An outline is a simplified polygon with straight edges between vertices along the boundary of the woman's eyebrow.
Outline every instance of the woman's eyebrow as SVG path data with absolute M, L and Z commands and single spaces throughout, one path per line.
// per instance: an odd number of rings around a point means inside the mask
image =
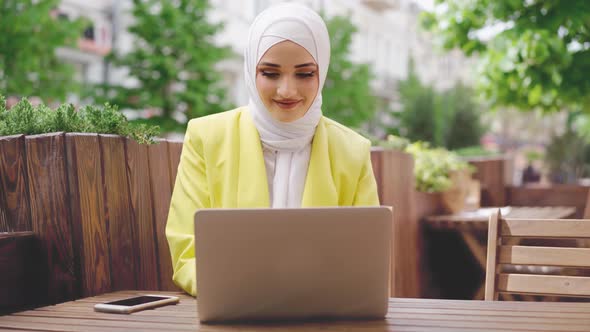
M 295 65 L 295 68 L 300 68 L 310 66 L 316 66 L 316 67 L 318 66 L 314 63 L 303 63 L 305 64 L 301 64 Z
M 280 68 L 281 66 L 277 64 L 267 62 L 263 62 L 258 65 L 262 66 L 266 66 L 271 67 Z

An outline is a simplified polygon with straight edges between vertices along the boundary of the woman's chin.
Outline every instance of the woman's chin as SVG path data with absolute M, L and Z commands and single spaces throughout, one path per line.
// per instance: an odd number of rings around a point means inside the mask
M 271 112 L 271 114 L 274 119 L 280 122 L 289 123 L 297 120 L 302 117 L 305 113 L 298 110 L 290 110 L 276 109 Z

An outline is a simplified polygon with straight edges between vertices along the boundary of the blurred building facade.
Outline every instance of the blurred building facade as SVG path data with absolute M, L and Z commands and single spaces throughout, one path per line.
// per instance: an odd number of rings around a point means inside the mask
M 450 88 L 457 80 L 471 82 L 471 60 L 467 59 L 459 52 L 442 53 L 436 50 L 429 35 L 419 30 L 418 19 L 421 7 L 413 0 L 294 0 L 303 3 L 318 11 L 323 11 L 329 17 L 337 15 L 348 16 L 358 29 L 353 41 L 351 56 L 352 61 L 371 64 L 375 77 L 372 86 L 375 94 L 387 104 L 397 101 L 397 81 L 406 77 L 410 57 L 414 58 L 417 71 L 422 79 L 440 89 Z M 128 85 L 137 84 L 127 76 L 125 68 L 111 68 L 103 57 L 112 49 L 127 53 L 133 46 L 133 38 L 126 30 L 134 22 L 131 14 L 132 0 L 62 0 L 58 10 L 61 17 L 68 18 L 85 17 L 91 22 L 86 29 L 77 49 L 63 48 L 59 50 L 60 57 L 75 64 L 78 69 L 78 77 L 82 82 L 93 83 L 112 82 Z M 220 63 L 228 90 L 234 104 L 243 106 L 247 101 L 247 92 L 244 82 L 242 61 L 248 27 L 258 13 L 269 6 L 285 0 L 209 0 L 213 8 L 210 16 L 211 22 L 224 22 L 224 29 L 217 37 L 217 44 L 231 47 L 235 56 Z

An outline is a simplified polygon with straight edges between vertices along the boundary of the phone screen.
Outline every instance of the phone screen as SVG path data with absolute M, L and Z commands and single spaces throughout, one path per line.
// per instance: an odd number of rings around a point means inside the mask
M 166 299 L 165 297 L 147 296 L 137 296 L 139 297 L 135 297 L 106 303 L 107 304 L 114 305 L 127 306 L 131 306 L 143 304 L 160 300 Z

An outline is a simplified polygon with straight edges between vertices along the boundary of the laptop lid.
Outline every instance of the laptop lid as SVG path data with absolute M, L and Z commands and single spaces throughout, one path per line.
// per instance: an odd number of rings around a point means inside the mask
M 392 212 L 390 207 L 334 207 L 329 208 L 273 209 L 202 209 L 195 214 L 195 253 L 197 269 L 197 297 L 199 320 L 204 321 L 259 320 L 322 318 L 377 318 L 385 316 L 388 304 L 392 226 Z

